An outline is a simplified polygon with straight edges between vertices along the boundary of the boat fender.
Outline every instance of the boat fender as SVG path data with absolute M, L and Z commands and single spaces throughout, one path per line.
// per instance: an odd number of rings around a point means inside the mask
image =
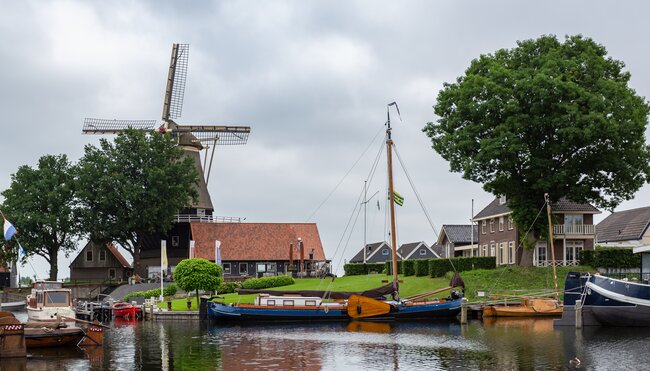
M 329 311 L 329 310 L 328 306 L 324 306 L 324 313 L 326 313 L 326 315 Z
M 358 304 L 356 310 L 357 308 L 357 313 L 360 314 L 362 313 L 362 308 L 361 304 Z

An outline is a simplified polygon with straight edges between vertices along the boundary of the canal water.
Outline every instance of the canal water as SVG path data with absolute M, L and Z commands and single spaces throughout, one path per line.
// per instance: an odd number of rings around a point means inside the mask
M 30 350 L 28 359 L 0 360 L 0 370 L 248 370 L 265 369 L 288 370 L 574 370 L 633 370 L 650 369 L 650 329 L 642 328 L 553 328 L 552 319 L 502 319 L 483 322 L 476 320 L 463 327 L 457 322 L 373 323 L 369 322 L 227 326 L 205 325 L 190 321 L 139 322 L 118 320 L 111 323 L 102 349 L 68 349 Z

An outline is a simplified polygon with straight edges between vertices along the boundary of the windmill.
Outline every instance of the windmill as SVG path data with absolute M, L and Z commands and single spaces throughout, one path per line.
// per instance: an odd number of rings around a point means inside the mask
M 162 118 L 162 123 L 157 129 L 162 133 L 169 132 L 183 150 L 185 155 L 193 158 L 199 172 L 199 179 L 198 188 L 199 200 L 191 208 L 193 213 L 197 216 L 211 215 L 214 209 L 207 188 L 216 146 L 223 145 L 241 145 L 246 144 L 250 130 L 249 126 L 190 125 L 181 125 L 174 121 L 181 117 L 186 79 L 189 54 L 189 44 L 173 44 L 163 105 Z M 156 129 L 156 120 L 114 120 L 108 119 L 86 118 L 82 130 L 83 134 L 117 134 L 128 128 L 132 128 L 150 131 Z M 201 150 L 206 150 L 202 166 L 200 155 Z M 208 163 L 208 154 L 211 147 L 211 153 Z

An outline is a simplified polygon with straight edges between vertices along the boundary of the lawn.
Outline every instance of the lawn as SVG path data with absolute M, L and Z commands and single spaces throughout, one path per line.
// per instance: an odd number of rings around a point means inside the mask
M 482 300 L 485 298 L 476 298 L 477 290 L 483 290 L 491 294 L 513 294 L 536 293 L 554 289 L 552 268 L 505 266 L 490 270 L 479 270 L 460 272 L 466 286 L 465 296 L 471 301 Z M 391 277 L 383 274 L 371 274 L 372 275 L 338 277 L 334 280 L 312 278 L 296 279 L 295 284 L 271 289 L 291 291 L 309 290 L 352 291 L 357 292 L 376 288 L 386 283 Z M 410 276 L 404 277 L 400 275 L 400 297 L 406 297 L 420 293 L 447 287 L 449 283 L 449 278 L 435 278 Z M 558 285 L 561 296 L 564 286 L 564 282 L 567 272 L 572 271 L 594 272 L 593 268 L 587 266 L 557 267 Z M 242 295 L 234 294 L 220 295 L 223 299 L 216 299 L 220 302 L 231 303 L 252 303 L 256 294 Z M 178 299 L 173 301 L 173 310 L 187 310 L 186 299 Z M 445 297 L 449 295 L 448 290 L 435 295 L 435 297 Z M 192 304 L 192 310 L 197 310 L 195 298 Z M 160 306 L 166 308 L 168 304 L 164 303 Z

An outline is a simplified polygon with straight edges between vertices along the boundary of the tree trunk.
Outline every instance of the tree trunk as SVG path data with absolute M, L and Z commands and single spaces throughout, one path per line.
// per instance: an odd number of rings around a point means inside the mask
M 147 276 L 147 274 L 141 266 L 140 252 L 142 243 L 142 234 L 136 233 L 137 240 L 133 247 L 133 265 L 135 274 L 136 274 L 143 278 Z
M 200 290 L 196 289 L 197 307 L 198 308 L 200 309 L 199 291 Z
M 58 249 L 49 249 L 50 265 L 51 266 L 50 271 L 49 280 L 52 281 L 57 281 L 58 271 Z

